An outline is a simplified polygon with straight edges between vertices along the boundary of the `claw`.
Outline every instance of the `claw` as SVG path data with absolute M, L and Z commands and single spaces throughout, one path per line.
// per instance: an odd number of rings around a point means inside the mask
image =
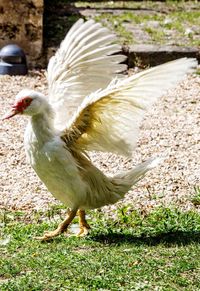
M 53 238 L 49 238 L 44 235 L 45 236 L 37 236 L 33 237 L 33 239 L 41 241 L 46 241 L 51 239 Z
M 46 241 L 50 240 L 59 235 L 65 231 L 66 231 L 69 225 L 75 216 L 76 214 L 76 210 L 70 210 L 72 211 L 68 211 L 68 215 L 66 219 L 61 223 L 59 225 L 54 231 L 45 231 L 42 237 L 38 236 L 34 237 L 34 239 L 42 241 Z
M 57 236 L 61 233 L 60 229 L 56 229 L 55 231 L 49 231 L 51 232 L 45 231 L 43 235 L 44 236 L 38 236 L 34 237 L 34 239 L 42 241 L 45 241 L 50 240 Z
M 41 241 L 46 241 L 51 239 L 53 239 L 44 235 L 42 236 L 37 236 L 33 237 L 33 239 Z

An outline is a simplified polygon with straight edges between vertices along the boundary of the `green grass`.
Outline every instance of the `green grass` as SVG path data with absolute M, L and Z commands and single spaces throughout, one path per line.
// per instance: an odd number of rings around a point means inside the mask
M 92 8 L 103 9 L 107 8 L 112 9 L 141 9 L 139 8 L 146 9 L 157 9 L 157 10 L 165 8 L 168 9 L 180 9 L 185 8 L 190 9 L 190 6 L 195 7 L 198 5 L 197 1 L 172 0 L 168 0 L 164 1 L 164 3 L 161 1 L 118 1 L 120 0 L 114 1 L 105 1 L 107 0 L 101 1 L 100 0 L 94 1 L 75 1 L 63 0 L 59 0 L 60 2 L 64 3 L 68 2 L 75 3 L 76 8 L 77 7 L 88 8 L 88 7 Z M 51 1 L 53 0 L 48 0 Z
M 89 19 L 92 18 L 103 23 L 103 25 L 107 26 L 118 35 L 121 44 L 160 44 L 164 45 L 171 44 L 182 46 L 200 46 L 199 30 L 200 22 L 200 11 L 197 1 L 168 1 L 164 2 L 150 1 L 93 1 L 87 1 L 51 0 L 46 0 L 44 15 L 44 41 L 45 47 L 58 46 L 73 23 L 81 17 Z M 92 9 L 84 16 L 83 9 Z
M 44 230 L 54 229 L 63 214 L 63 207 L 57 207 L 45 213 L 34 214 L 30 216 L 22 212 L 14 212 L 2 211 L 1 216 L 1 234 L 0 249 L 1 253 L 0 268 L 0 290 L 4 291 L 11 290 L 17 291 L 28 290 L 128 290 L 199 290 L 200 286 L 200 215 L 196 212 L 182 212 L 177 209 L 172 209 L 160 207 L 147 214 L 142 213 L 127 206 L 117 211 L 115 220 L 106 217 L 102 212 L 94 211 L 89 214 L 89 220 L 92 226 L 91 234 L 85 238 L 69 237 L 62 235 L 49 242 L 41 242 L 33 240 L 33 236 L 42 234 Z
M 194 187 L 195 193 L 192 198 L 191 200 L 194 205 L 200 205 L 200 186 L 196 186 Z
M 169 39 L 173 39 L 174 43 L 177 45 L 190 45 L 199 46 L 200 44 L 199 31 L 197 27 L 200 25 L 200 11 L 183 11 L 170 11 L 166 14 L 160 13 L 153 14 L 151 13 L 147 14 L 130 12 L 122 12 L 119 14 L 103 13 L 95 17 L 96 20 L 101 22 L 105 25 L 111 26 L 112 28 L 120 38 L 120 41 L 128 44 L 137 43 L 141 41 L 141 39 L 134 38 L 134 25 L 138 26 L 148 34 L 151 40 L 146 41 L 144 38 L 145 42 L 155 43 L 159 43 L 163 44 L 168 43 Z M 133 34 L 124 27 L 125 23 L 130 23 L 133 28 Z M 157 23 L 156 27 L 152 26 L 152 22 Z M 187 29 L 191 29 L 191 32 L 187 34 Z

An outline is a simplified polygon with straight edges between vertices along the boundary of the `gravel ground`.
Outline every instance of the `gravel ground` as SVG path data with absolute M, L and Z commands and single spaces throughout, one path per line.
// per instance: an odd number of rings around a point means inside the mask
M 164 155 L 165 159 L 162 164 L 152 171 L 141 181 L 126 195 L 125 199 L 112 206 L 108 206 L 103 208 L 107 213 L 122 204 L 129 204 L 142 210 L 147 211 L 158 205 L 177 205 L 184 209 L 199 208 L 191 203 L 191 198 L 194 194 L 194 186 L 200 186 L 200 163 L 199 159 L 200 147 L 200 76 L 195 75 L 187 77 L 179 86 L 164 95 L 147 114 L 141 125 L 141 130 L 137 148 L 133 154 L 133 158 L 128 160 L 114 155 L 92 153 L 91 157 L 97 166 L 106 173 L 112 175 L 121 169 L 133 167 L 136 164 L 152 156 Z M 0 208 L 11 209 L 23 209 L 28 211 L 48 208 L 49 204 L 58 203 L 45 188 L 26 161 L 23 146 L 23 133 L 27 122 L 26 118 L 18 116 L 6 121 L 0 121 L 0 135 L 1 182 L 0 187 L 1 195 Z M 19 76 L 15 77 L 5 76 L 0 77 L 1 92 L 0 105 L 1 116 L 8 110 L 14 99 L 14 96 L 23 88 L 30 88 L 47 93 L 47 85 L 44 77 L 43 72 L 33 71 L 27 76 Z

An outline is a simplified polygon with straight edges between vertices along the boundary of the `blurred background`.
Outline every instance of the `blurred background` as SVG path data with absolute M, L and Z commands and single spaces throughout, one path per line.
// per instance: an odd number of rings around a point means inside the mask
M 135 64 L 143 66 L 149 65 L 156 65 L 175 58 L 185 56 L 195 57 L 200 59 L 200 5 L 198 1 L 94 1 L 41 0 L 0 0 L 0 48 L 11 43 L 19 45 L 24 50 L 28 60 L 28 64 L 29 68 L 45 68 L 50 57 L 52 56 L 69 29 L 75 21 L 81 17 L 87 19 L 92 18 L 103 23 L 118 35 L 118 39 L 122 46 L 122 50 L 127 54 L 129 67 L 133 67 Z

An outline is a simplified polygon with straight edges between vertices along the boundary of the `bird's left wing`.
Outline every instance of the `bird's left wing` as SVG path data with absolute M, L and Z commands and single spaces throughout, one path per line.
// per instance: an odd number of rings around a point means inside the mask
M 139 126 L 142 117 L 151 104 L 168 89 L 172 87 L 183 78 L 186 73 L 191 71 L 191 69 L 197 65 L 196 59 L 189 59 L 185 58 L 167 63 L 144 71 L 121 81 L 113 82 L 104 90 L 100 90 L 86 97 L 76 113 L 69 123 L 67 128 L 61 137 L 69 147 L 74 147 L 80 150 L 93 150 L 106 151 L 124 155 L 130 155 L 135 145 L 137 139 Z
M 55 122 L 55 126 L 61 129 L 73 115 L 85 96 L 101 88 L 106 88 L 116 74 L 126 69 L 126 65 L 121 63 L 127 58 L 122 54 L 113 55 L 121 50 L 120 46 L 114 43 L 116 40 L 116 36 L 100 24 L 91 20 L 84 22 L 83 19 L 79 19 L 70 29 L 55 55 L 50 59 L 47 70 L 47 77 L 49 89 L 49 100 L 56 114 Z

